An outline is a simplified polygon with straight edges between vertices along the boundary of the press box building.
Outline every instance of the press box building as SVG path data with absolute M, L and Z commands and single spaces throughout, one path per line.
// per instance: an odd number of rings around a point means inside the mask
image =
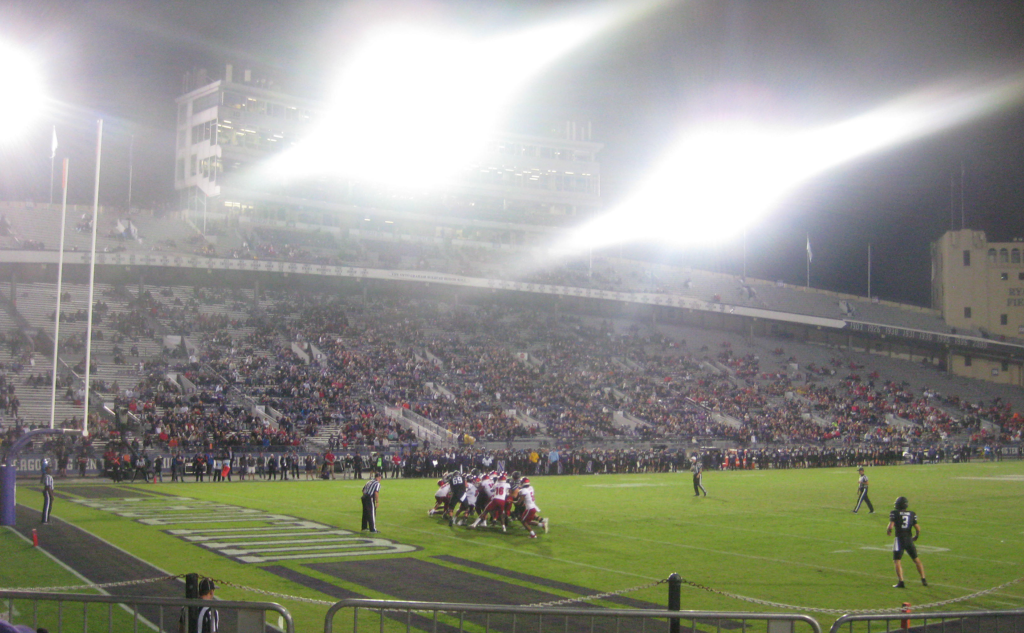
M 330 114 L 321 103 L 281 91 L 271 82 L 254 78 L 249 70 L 239 72 L 228 65 L 222 79 L 212 80 L 201 70 L 186 75 L 182 95 L 177 98 L 175 185 L 180 197 L 180 206 L 197 225 L 209 218 L 258 215 L 260 221 L 275 221 L 344 228 L 346 221 L 362 222 L 364 208 L 385 209 L 397 199 L 392 193 L 340 178 L 332 181 L 323 180 L 285 189 L 276 189 L 252 175 L 252 168 L 275 153 L 289 147 Z M 569 122 L 554 135 L 542 137 L 503 133 L 487 140 L 487 153 L 475 164 L 464 170 L 456 184 L 438 196 L 400 200 L 405 219 L 434 222 L 446 216 L 438 207 L 465 209 L 455 222 L 486 227 L 496 222 L 515 225 L 526 240 L 532 224 L 544 232 L 561 219 L 589 217 L 600 208 L 601 178 L 597 155 L 603 146 L 591 140 L 590 125 Z

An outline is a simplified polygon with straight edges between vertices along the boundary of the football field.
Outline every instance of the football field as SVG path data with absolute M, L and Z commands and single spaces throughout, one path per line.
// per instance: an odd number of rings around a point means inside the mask
M 674 573 L 714 591 L 683 585 L 682 608 L 696 610 L 805 612 L 827 627 L 837 616 L 803 610 L 810 608 L 846 610 L 896 607 L 905 601 L 920 605 L 967 595 L 1024 576 L 1024 461 L 868 468 L 875 513 L 854 513 L 857 475 L 853 468 L 705 473 L 706 497 L 694 497 L 689 473 L 547 477 L 532 477 L 538 504 L 550 522 L 550 532 L 532 540 L 518 523 L 508 530 L 453 528 L 428 514 L 437 482 L 427 479 L 383 480 L 377 535 L 360 534 L 360 480 L 113 485 L 91 479 L 59 481 L 53 516 L 170 575 L 191 572 L 281 594 L 332 601 L 342 597 L 527 604 L 649 585 Z M 51 586 L 79 582 L 53 558 L 61 558 L 60 533 L 43 525 L 39 531 L 47 556 L 11 531 L 0 532 L 5 564 L 0 566 L 0 587 Z M 923 530 L 918 546 L 930 586 L 922 588 L 912 561 L 904 561 L 908 589 L 897 590 L 886 526 L 894 498 L 907 495 Z M 321 628 L 326 607 L 221 585 L 219 599 L 280 601 L 308 631 Z M 1023 583 L 950 606 L 946 610 L 1024 608 Z M 663 584 L 623 594 L 629 601 L 595 601 L 600 606 L 665 607 L 668 588 Z M 18 487 L 20 524 L 41 506 L 41 495 L 30 483 Z M 787 609 L 741 600 L 737 596 L 794 606 Z M 75 568 L 73 556 L 63 564 Z

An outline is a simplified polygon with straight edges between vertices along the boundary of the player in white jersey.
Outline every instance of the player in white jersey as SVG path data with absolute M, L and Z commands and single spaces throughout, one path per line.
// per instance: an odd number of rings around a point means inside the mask
M 535 522 L 542 526 L 545 532 L 548 533 L 548 519 L 539 519 L 540 508 L 536 505 L 535 496 L 535 492 L 528 477 L 521 480 L 521 486 L 517 492 L 518 499 L 522 500 L 524 506 L 522 515 L 520 521 L 529 532 L 531 538 L 538 538 L 532 527 Z
M 503 532 L 506 531 L 507 510 L 506 505 L 510 487 L 504 475 L 500 475 L 494 485 L 492 498 L 482 514 L 470 527 L 476 527 L 490 514 L 496 522 L 500 522 Z
M 450 487 L 448 483 L 442 479 L 437 481 L 438 488 L 435 494 L 435 505 L 432 509 L 428 511 L 428 516 L 432 516 L 438 512 L 443 512 L 447 504 L 447 501 L 450 494 Z

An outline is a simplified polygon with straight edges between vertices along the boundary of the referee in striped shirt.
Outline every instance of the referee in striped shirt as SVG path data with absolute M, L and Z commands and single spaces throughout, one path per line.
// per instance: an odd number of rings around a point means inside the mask
M 48 465 L 44 470 L 44 474 L 42 479 L 43 489 L 43 506 L 41 518 L 41 524 L 47 524 L 50 522 L 50 516 L 52 508 L 54 495 L 54 481 L 52 476 L 50 467 Z
M 379 495 L 381 484 L 381 472 L 375 472 L 372 478 L 363 486 L 361 498 L 362 504 L 362 530 L 374 533 L 378 532 L 375 525 L 376 511 L 379 501 Z

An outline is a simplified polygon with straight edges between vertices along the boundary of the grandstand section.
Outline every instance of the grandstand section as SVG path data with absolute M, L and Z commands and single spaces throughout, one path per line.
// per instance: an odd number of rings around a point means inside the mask
M 213 241 L 184 219 L 137 214 L 123 218 L 102 217 L 108 252 L 99 253 L 93 356 L 93 405 L 108 410 L 97 437 L 175 453 L 213 444 L 242 451 L 281 450 L 304 454 L 385 452 L 400 455 L 473 446 L 492 451 L 595 444 L 605 449 L 681 450 L 696 445 L 725 450 L 807 450 L 823 454 L 852 446 L 915 449 L 1020 442 L 1022 400 L 1018 390 L 1021 345 L 946 326 L 936 311 L 713 273 L 600 256 L 584 269 L 579 262 L 551 260 L 532 248 L 488 249 L 395 242 L 275 225 L 243 229 L 222 222 Z M 47 338 L 52 346 L 56 289 L 51 280 L 57 257 L 39 227 L 60 232 L 53 209 L 7 203 L 2 210 L 13 236 L 0 257 L 10 283 L 6 297 L 11 336 L 26 343 L 11 350 L 10 366 L 18 397 L 15 418 L 42 425 L 49 416 Z M 62 304 L 59 419 L 73 426 L 81 407 L 87 288 L 80 283 L 88 256 L 73 243 L 64 255 L 68 271 Z M 1004 388 L 955 378 L 950 370 L 965 355 L 1004 366 Z

